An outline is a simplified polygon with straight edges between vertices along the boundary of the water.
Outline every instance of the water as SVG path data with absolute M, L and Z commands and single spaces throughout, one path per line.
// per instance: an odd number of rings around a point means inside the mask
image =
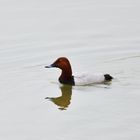
M 8 1 L 0 1 L 0 58 L 0 85 L 1 89 L 0 98 L 0 139 L 7 140 L 39 140 L 65 140 L 63 139 L 72 140 L 89 140 L 93 139 L 100 140 L 130 140 L 132 139 L 139 140 L 140 136 L 139 132 L 140 128 L 140 112 L 139 108 L 140 90 L 140 76 L 139 72 L 140 68 L 140 20 L 139 16 L 140 10 L 140 2 L 137 0 L 110 1 L 112 0 L 89 1 L 59 1 L 54 0 L 50 2 L 41 0 L 41 1 L 26 0 L 22 1 Z M 44 66 L 50 64 L 59 56 L 65 56 L 70 59 L 74 73 L 78 72 L 89 71 L 106 72 L 112 74 L 115 78 L 110 85 L 98 85 L 75 87 L 66 86 L 61 88 L 56 80 L 61 72 L 57 69 L 45 69 Z

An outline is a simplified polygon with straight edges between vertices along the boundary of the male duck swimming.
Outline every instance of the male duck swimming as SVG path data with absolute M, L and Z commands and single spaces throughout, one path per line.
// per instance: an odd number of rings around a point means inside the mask
M 59 82 L 62 84 L 73 85 L 78 86 L 82 85 L 97 84 L 107 82 L 112 80 L 113 78 L 110 74 L 96 73 L 84 73 L 80 75 L 76 76 L 75 77 L 72 73 L 72 70 L 71 65 L 69 61 L 66 57 L 61 57 L 59 58 L 52 64 L 48 66 L 45 66 L 45 68 L 51 68 L 55 67 L 61 69 L 62 71 L 62 72 L 59 78 Z

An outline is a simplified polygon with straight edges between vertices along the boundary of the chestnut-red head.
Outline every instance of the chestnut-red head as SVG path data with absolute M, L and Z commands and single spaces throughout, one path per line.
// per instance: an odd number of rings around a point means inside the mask
M 59 68 L 63 71 L 62 72 L 59 78 L 59 81 L 62 83 L 68 83 L 72 81 L 72 79 L 73 79 L 71 66 L 69 60 L 65 57 L 61 57 L 59 58 L 55 61 L 55 62 L 48 66 L 45 66 L 45 68 L 50 68 L 54 67 Z
M 71 68 L 71 66 L 69 60 L 65 57 L 61 57 L 59 58 L 55 61 L 55 62 L 48 66 L 45 66 L 45 68 L 50 68 L 54 67 L 59 68 L 62 70 L 70 70 Z

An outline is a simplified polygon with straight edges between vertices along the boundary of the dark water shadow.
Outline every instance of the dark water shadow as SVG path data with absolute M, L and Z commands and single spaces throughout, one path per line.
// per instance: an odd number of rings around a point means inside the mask
M 72 86 L 66 85 L 62 85 L 60 88 L 62 95 L 58 97 L 48 97 L 44 98 L 47 99 L 54 103 L 54 104 L 58 106 L 58 109 L 62 110 L 66 110 L 69 106 L 71 102 L 72 90 Z
M 49 100 L 50 101 L 59 107 L 58 108 L 58 109 L 63 110 L 67 110 L 69 106 L 71 103 L 72 93 L 72 89 L 73 87 L 69 85 L 63 85 L 59 86 L 61 92 L 61 96 L 55 97 L 46 97 L 45 99 Z M 95 88 L 100 88 L 109 89 L 111 84 L 111 82 L 105 82 L 102 84 L 93 84 L 82 86 L 74 86 L 74 89 L 78 90 L 82 90 L 83 92 L 83 89 L 88 89 L 88 92 L 90 87 L 94 88 L 97 87 Z

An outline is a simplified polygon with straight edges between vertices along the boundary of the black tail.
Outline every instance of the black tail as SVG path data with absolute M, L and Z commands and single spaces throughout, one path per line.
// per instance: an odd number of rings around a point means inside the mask
M 111 81 L 113 78 L 111 75 L 107 74 L 104 75 L 106 81 Z

